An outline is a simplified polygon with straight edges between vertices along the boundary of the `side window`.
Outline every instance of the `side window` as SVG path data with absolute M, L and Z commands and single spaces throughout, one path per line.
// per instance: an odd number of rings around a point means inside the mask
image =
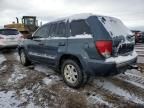
M 38 30 L 34 35 L 34 37 L 38 37 L 37 36 L 41 38 L 45 38 L 48 37 L 48 29 L 46 24 L 45 26 L 43 26 L 40 28 Z
M 60 37 L 65 37 L 66 35 L 66 24 L 63 22 L 62 22 L 58 24 L 57 31 L 57 36 Z
M 56 30 L 57 24 L 55 23 L 56 24 L 51 24 L 49 32 L 49 36 L 52 37 L 54 37 L 56 34 Z
M 47 27 L 47 33 L 49 37 L 50 28 L 51 24 L 48 24 Z
M 71 35 L 73 36 L 83 34 L 91 34 L 90 29 L 86 22 L 84 21 L 86 20 L 75 20 L 70 23 Z

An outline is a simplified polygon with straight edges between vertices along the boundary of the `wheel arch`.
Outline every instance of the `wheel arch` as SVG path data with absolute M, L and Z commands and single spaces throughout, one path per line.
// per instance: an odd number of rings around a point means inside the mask
M 61 56 L 59 60 L 58 67 L 59 71 L 61 68 L 61 66 L 65 59 L 66 60 L 68 59 L 75 60 L 78 64 L 83 70 L 84 65 L 84 61 L 83 63 L 82 58 L 76 55 L 69 54 L 65 54 Z

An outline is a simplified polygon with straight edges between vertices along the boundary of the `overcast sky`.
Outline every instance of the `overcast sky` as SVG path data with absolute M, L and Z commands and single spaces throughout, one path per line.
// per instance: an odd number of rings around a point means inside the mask
M 56 19 L 56 18 L 68 16 L 73 14 L 82 13 L 91 13 L 104 15 L 113 16 L 118 18 L 122 20 L 126 25 L 130 27 L 139 26 L 143 26 L 144 24 L 144 0 L 0 0 L 0 26 L 4 25 L 5 24 L 10 23 L 13 21 L 15 21 L 15 17 L 21 17 L 24 15 L 29 15 L 29 16 L 33 15 L 38 16 L 38 18 L 47 22 L 50 20 Z

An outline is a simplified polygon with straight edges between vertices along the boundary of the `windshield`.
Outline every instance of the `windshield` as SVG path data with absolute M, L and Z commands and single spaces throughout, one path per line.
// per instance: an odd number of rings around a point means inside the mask
M 5 35 L 18 35 L 19 33 L 17 30 L 13 29 L 2 29 L 1 31 L 0 29 L 0 34 Z
M 25 18 L 24 21 L 25 19 L 25 24 L 28 25 L 34 25 L 35 23 L 35 22 L 34 18 Z
M 114 37 L 119 36 L 123 36 L 132 35 L 132 33 L 120 20 L 115 18 L 102 16 L 98 16 L 98 20 L 102 23 L 108 32 L 109 32 L 110 36 Z

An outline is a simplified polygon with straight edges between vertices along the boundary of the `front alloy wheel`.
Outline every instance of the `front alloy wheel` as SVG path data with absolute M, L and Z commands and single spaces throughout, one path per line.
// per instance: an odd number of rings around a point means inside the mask
M 27 57 L 23 48 L 22 50 L 21 48 L 20 52 L 20 56 L 19 54 L 20 58 L 20 61 L 22 65 L 26 66 L 30 65 L 30 61 Z

